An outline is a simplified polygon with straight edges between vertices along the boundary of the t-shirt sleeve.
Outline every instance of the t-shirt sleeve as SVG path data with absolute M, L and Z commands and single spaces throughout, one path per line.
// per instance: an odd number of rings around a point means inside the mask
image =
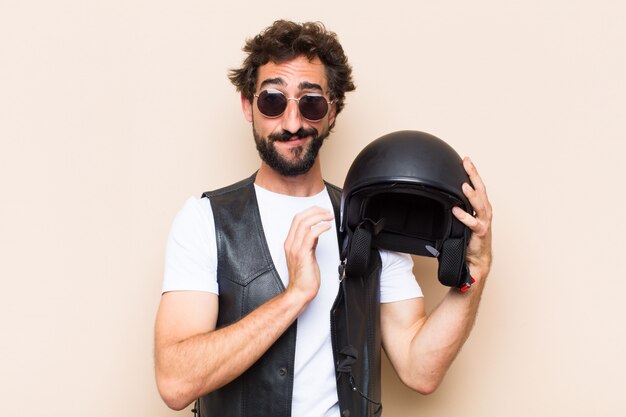
M 217 254 L 214 222 L 210 202 L 207 198 L 199 198 L 191 197 L 186 202 L 175 218 L 171 227 L 166 246 L 164 274 L 162 289 L 163 293 L 170 291 L 201 291 L 219 294 L 216 271 L 217 263 Z
M 413 261 L 410 255 L 402 253 L 384 250 L 380 250 L 382 264 L 381 285 L 381 303 L 390 303 L 424 296 L 416 280 L 412 271 L 413 267 Z

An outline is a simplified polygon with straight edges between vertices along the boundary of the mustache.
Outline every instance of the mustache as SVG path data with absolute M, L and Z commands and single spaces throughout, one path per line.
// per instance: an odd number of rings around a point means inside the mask
M 300 128 L 297 132 L 293 133 L 288 131 L 284 131 L 280 133 L 273 133 L 268 136 L 268 139 L 272 142 L 277 141 L 281 142 L 285 142 L 290 140 L 295 137 L 301 139 L 310 136 L 314 139 L 318 136 L 317 130 L 313 128 L 308 129 Z

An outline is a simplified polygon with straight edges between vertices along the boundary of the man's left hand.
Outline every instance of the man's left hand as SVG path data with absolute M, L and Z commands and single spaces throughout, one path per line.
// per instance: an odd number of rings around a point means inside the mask
M 468 199 L 475 212 L 474 216 L 458 207 L 453 208 L 453 213 L 457 219 L 467 226 L 473 232 L 468 245 L 466 258 L 471 276 L 479 282 L 485 279 L 489 272 L 492 259 L 492 232 L 491 228 L 492 220 L 492 208 L 488 198 L 485 186 L 476 168 L 468 156 L 463 159 L 464 167 L 469 176 L 473 187 L 467 183 L 463 183 L 463 192 Z

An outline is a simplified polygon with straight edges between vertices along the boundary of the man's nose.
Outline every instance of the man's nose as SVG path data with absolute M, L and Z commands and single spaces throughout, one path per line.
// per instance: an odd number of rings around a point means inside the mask
M 285 111 L 282 116 L 282 127 L 284 131 L 295 132 L 299 131 L 303 126 L 303 118 L 299 110 L 298 105 L 298 101 L 293 99 L 289 99 Z

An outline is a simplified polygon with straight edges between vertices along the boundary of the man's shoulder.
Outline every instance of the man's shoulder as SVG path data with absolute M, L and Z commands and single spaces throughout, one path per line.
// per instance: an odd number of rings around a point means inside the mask
M 340 202 L 341 204 L 342 193 L 342 189 L 339 187 L 326 181 L 324 181 L 326 186 L 326 188 L 332 203 L 336 210 L 335 211 L 339 210 Z
M 324 181 L 324 182 L 326 186 L 329 191 L 332 190 L 332 192 L 338 193 L 341 194 L 343 189 L 327 181 Z
M 210 198 L 227 194 L 240 191 L 243 188 L 251 186 L 254 182 L 255 177 L 256 173 L 249 177 L 229 185 L 213 190 L 204 192 L 202 195 L 203 198 Z
M 226 186 L 217 189 L 204 192 L 201 197 L 205 198 L 209 198 L 221 195 L 240 191 L 242 188 L 249 187 L 254 183 L 256 176 L 256 172 L 249 177 Z M 342 192 L 342 188 L 339 187 L 325 180 L 324 179 L 324 183 L 328 191 L 332 197 L 341 197 Z

